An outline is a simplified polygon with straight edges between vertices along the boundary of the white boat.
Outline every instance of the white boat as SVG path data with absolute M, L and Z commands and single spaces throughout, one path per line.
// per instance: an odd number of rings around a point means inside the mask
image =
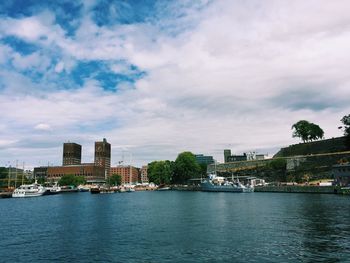
M 169 187 L 163 186 L 158 188 L 157 187 L 157 191 L 167 191 L 172 189 Z
M 12 197 L 16 198 L 21 197 L 35 197 L 44 195 L 45 191 L 46 193 L 46 188 L 39 184 L 38 184 L 36 180 L 35 183 L 26 185 L 26 184 L 21 185 L 19 188 L 15 189 L 13 193 L 12 192 Z
M 46 191 L 44 195 L 52 195 L 60 193 L 62 189 L 61 188 L 56 182 L 53 186 L 44 187 L 46 188 Z
M 127 192 L 135 192 L 135 189 L 131 187 L 126 187 L 125 190 Z

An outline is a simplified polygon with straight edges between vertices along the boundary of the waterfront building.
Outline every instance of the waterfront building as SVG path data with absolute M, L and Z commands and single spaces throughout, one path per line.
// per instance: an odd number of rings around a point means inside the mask
M 33 173 L 33 177 L 36 179 L 46 179 L 47 177 L 47 173 L 48 167 L 44 166 L 39 166 L 41 167 L 35 167 Z
M 95 158 L 93 163 L 81 163 L 81 145 L 74 143 L 63 143 L 63 166 L 43 166 L 34 168 L 34 177 L 38 179 L 41 178 L 51 181 L 58 181 L 62 176 L 66 175 L 83 176 L 88 183 L 105 182 L 106 177 L 109 173 L 111 152 L 111 145 L 104 138 L 102 142 L 95 142 Z
M 206 156 L 202 154 L 195 154 L 195 156 L 197 163 L 202 164 L 207 164 L 205 165 L 213 164 L 214 162 L 213 156 Z
M 69 143 L 63 143 L 63 166 L 70 165 L 77 165 L 81 164 L 81 160 L 82 146 L 76 143 L 67 142 Z
M 233 155 L 231 154 L 231 150 L 227 149 L 225 149 L 224 152 L 224 161 L 225 163 L 234 162 L 246 161 L 257 160 L 263 160 L 265 159 L 265 155 L 263 154 L 258 154 L 255 152 L 242 153 L 244 154 L 242 155 Z
M 230 162 L 228 160 L 229 155 L 230 157 L 231 155 L 231 150 L 229 149 L 224 149 L 224 163 Z
M 140 180 L 138 180 L 142 183 L 147 183 L 149 182 L 148 175 L 148 167 L 149 166 L 145 165 L 140 169 Z
M 106 178 L 110 175 L 111 159 L 111 145 L 109 144 L 105 138 L 100 142 L 95 142 L 95 155 L 94 162 L 96 166 L 99 166 L 104 168 L 105 170 L 105 178 Z
M 85 163 L 83 164 L 78 165 L 60 166 L 54 166 L 46 167 L 47 171 L 47 173 L 46 180 L 51 181 L 58 181 L 62 176 L 67 175 L 81 176 L 85 178 L 85 179 L 88 183 L 103 182 L 105 181 L 105 171 L 104 167 L 98 166 L 97 166 L 93 163 Z M 42 168 L 43 170 L 43 167 L 39 167 Z
M 332 170 L 332 171 L 334 178 L 335 184 L 339 186 L 350 186 L 350 163 L 342 163 L 344 164 L 333 165 Z
M 234 162 L 245 161 L 249 160 L 247 158 L 247 154 L 245 153 L 242 155 L 232 155 L 227 157 L 227 162 Z
M 124 184 L 136 184 L 139 180 L 139 168 L 134 167 L 130 165 L 119 165 L 115 167 L 110 167 L 110 172 L 109 170 L 110 175 L 117 174 L 121 176 L 121 183 Z

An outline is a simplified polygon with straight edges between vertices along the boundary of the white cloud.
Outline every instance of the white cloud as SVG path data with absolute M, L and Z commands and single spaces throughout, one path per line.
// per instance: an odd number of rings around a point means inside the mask
M 65 62 L 60 61 L 60 62 L 56 64 L 55 68 L 55 72 L 59 73 L 63 71 L 65 66 L 64 63 Z
M 39 124 L 37 124 L 34 128 L 34 129 L 44 131 L 49 131 L 51 130 L 51 126 L 49 124 L 41 123 Z
M 148 74 L 133 86 L 124 84 L 116 93 L 104 91 L 95 80 L 87 79 L 82 88 L 66 90 L 58 83 L 50 83 L 51 72 L 46 75 L 50 84 L 48 88 L 16 73 L 4 71 L 0 75 L 6 79 L 6 92 L 0 93 L 0 101 L 3 111 L 0 121 L 9 126 L 4 135 L 4 141 L 9 141 L 14 134 L 21 140 L 28 138 L 28 132 L 21 132 L 21 128 L 51 128 L 49 137 L 45 137 L 54 150 L 65 140 L 75 140 L 83 145 L 86 159 L 92 159 L 93 142 L 105 137 L 111 142 L 114 150 L 112 164 L 121 159 L 121 148 L 127 149 L 133 153 L 134 162 L 140 164 L 157 159 L 175 158 L 180 151 L 189 150 L 200 153 L 211 154 L 222 161 L 222 149 L 229 147 L 236 153 L 254 150 L 264 152 L 268 149 L 296 142 L 291 136 L 291 125 L 302 118 L 319 124 L 325 131 L 326 137 L 340 136 L 341 132 L 337 130 L 342 116 L 350 113 L 350 108 L 345 100 L 350 94 L 348 70 L 350 63 L 348 48 L 350 44 L 348 1 L 295 1 L 291 2 L 271 1 L 258 2 L 215 1 L 205 9 L 188 9 L 189 18 L 165 21 L 185 30 L 174 35 L 163 29 L 163 22 L 98 27 L 88 14 L 82 19 L 80 27 L 74 36 L 66 36 L 51 18 L 44 22 L 41 16 L 6 21 L 7 26 L 1 26 L 1 32 L 12 34 L 40 44 L 51 52 L 57 47 L 60 59 L 52 70 L 58 73 L 72 70 L 77 61 L 99 60 L 108 62 L 112 71 L 121 74 L 130 74 L 130 68 L 124 65 L 133 64 Z M 43 57 L 36 53 L 31 56 L 14 56 L 14 64 L 17 68 L 36 67 Z M 23 92 L 23 86 L 38 91 L 33 95 Z M 6 61 L 8 57 L 0 46 L 0 61 Z M 51 154 L 52 161 L 61 157 Z M 192 26 L 186 28 L 184 21 Z M 86 9 L 91 10 L 92 2 Z M 54 43 L 54 49 L 48 43 Z M 121 60 L 126 63 L 115 63 Z

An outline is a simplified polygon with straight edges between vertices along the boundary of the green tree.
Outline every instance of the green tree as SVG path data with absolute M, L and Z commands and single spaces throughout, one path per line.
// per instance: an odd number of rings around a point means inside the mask
M 80 184 L 85 184 L 86 182 L 85 178 L 82 176 L 75 176 L 71 174 L 67 174 L 69 175 L 63 175 L 59 181 L 59 185 L 64 186 L 66 186 L 71 185 L 76 187 L 77 186 Z
M 199 166 L 200 164 L 201 173 L 200 174 L 205 177 L 207 174 L 207 167 L 208 165 L 204 163 L 200 163 Z
M 201 173 L 201 169 L 199 164 L 197 162 L 194 155 L 190 152 L 184 152 L 179 154 L 174 164 L 174 168 L 173 183 L 186 183 L 189 179 L 193 178 L 200 177 Z
M 317 124 L 311 123 L 305 120 L 301 120 L 294 124 L 293 123 L 292 129 L 294 129 L 292 136 L 301 138 L 303 142 L 314 141 L 312 140 L 322 139 L 324 135 L 324 132 Z
M 174 166 L 173 162 L 172 162 L 168 160 L 164 161 L 155 161 L 148 164 L 148 173 L 149 181 L 159 185 L 164 184 L 170 184 L 173 174 L 173 166 Z
M 8 187 L 7 186 L 8 170 L 8 169 L 4 167 L 0 167 L 0 188 Z
M 346 144 L 350 149 L 350 114 L 346 115 L 341 119 L 341 121 L 343 124 L 343 126 L 340 126 L 339 129 L 343 129 L 344 132 L 344 136 L 346 136 Z
M 114 174 L 112 175 L 108 178 L 107 183 L 112 186 L 122 185 L 121 184 L 121 175 L 117 174 Z

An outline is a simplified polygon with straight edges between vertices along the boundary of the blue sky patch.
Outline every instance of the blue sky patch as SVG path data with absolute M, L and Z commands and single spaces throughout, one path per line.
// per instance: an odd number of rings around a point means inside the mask
M 106 0 L 102 0 L 94 7 L 93 12 L 93 18 L 96 24 L 100 26 L 110 25 L 117 24 L 123 24 L 142 23 L 150 19 L 155 16 L 156 7 L 155 9 L 156 1 L 146 0 L 112 1 Z
M 38 50 L 39 48 L 38 46 L 31 43 L 29 43 L 19 38 L 13 36 L 9 36 L 2 39 L 1 38 L 1 42 L 9 46 L 17 52 L 21 54 L 22 55 L 28 55 Z
M 116 73 L 110 70 L 109 63 L 102 61 L 86 61 L 82 62 L 79 62 L 75 69 L 70 73 L 75 83 L 82 87 L 86 79 L 94 79 L 99 81 L 102 87 L 106 90 L 112 91 L 116 91 L 119 83 L 126 82 L 133 83 L 137 80 L 145 76 L 147 74 L 144 72 L 139 70 L 136 66 L 132 65 L 129 66 L 130 70 L 130 73 L 122 74 Z

